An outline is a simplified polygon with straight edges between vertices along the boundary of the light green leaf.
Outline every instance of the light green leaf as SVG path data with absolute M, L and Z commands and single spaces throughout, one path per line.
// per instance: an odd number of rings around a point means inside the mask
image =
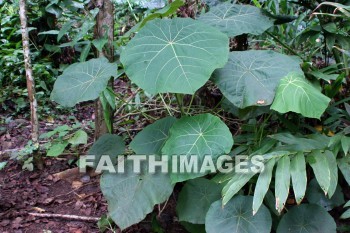
M 96 48 L 99 52 L 102 52 L 104 45 L 108 42 L 108 38 L 106 36 L 98 39 L 94 39 L 92 42 L 92 43 Z
M 281 113 L 285 113 L 290 111 L 294 112 L 299 113 L 306 117 L 315 118 L 319 119 L 326 109 L 330 100 L 327 96 L 323 95 L 322 93 L 306 80 L 302 74 L 292 72 L 294 73 L 290 73 L 280 81 L 279 87 L 277 89 L 275 99 L 271 107 L 271 109 L 275 110 Z
M 346 219 L 350 218 L 350 209 L 346 210 L 340 217 L 342 219 Z
M 83 144 L 87 144 L 88 136 L 86 132 L 82 130 L 78 130 L 74 135 L 73 137 L 68 140 L 69 143 L 73 145 Z
M 160 155 L 162 148 L 169 136 L 169 131 L 172 126 L 175 122 L 177 118 L 171 117 L 166 117 L 146 127 L 140 132 L 135 137 L 130 144 L 130 148 L 137 154 L 153 155 L 154 154 Z
M 232 177 L 222 190 L 222 195 L 223 197 L 222 204 L 225 205 L 231 200 L 233 196 L 237 194 L 243 187 L 258 171 L 252 169 L 253 165 L 254 166 L 251 162 L 251 160 L 246 160 L 248 161 L 244 161 L 240 162 L 244 165 L 242 165 L 246 171 L 240 171 L 240 173 L 237 169 L 236 170 L 232 172 Z M 225 180 L 229 177 L 228 176 L 226 177 L 222 177 L 226 179 Z M 239 166 L 239 165 L 240 164 L 236 165 L 236 168 Z M 227 174 L 230 175 L 230 173 Z
M 286 201 L 288 197 L 290 184 L 290 160 L 289 156 L 284 156 L 278 161 L 276 170 L 275 179 L 275 187 L 276 207 L 277 210 L 280 214 L 283 209 L 285 205 Z
M 337 187 L 338 181 L 338 170 L 336 158 L 332 151 L 327 150 L 323 152 L 325 156 L 326 157 L 330 172 L 330 185 L 328 190 L 328 194 L 329 198 L 331 198 L 335 192 Z
M 6 164 L 9 162 L 5 161 L 2 161 L 4 162 L 0 162 L 0 171 L 5 168 Z
M 275 96 L 275 92 L 280 80 L 292 71 L 302 72 L 299 65 L 300 62 L 295 58 L 275 52 L 263 50 L 255 51 L 245 51 L 241 52 L 237 51 L 230 53 L 228 62 L 224 68 L 218 69 L 214 72 L 213 80 L 228 100 L 236 106 L 240 108 L 245 108 L 251 106 L 265 106 L 271 104 Z
M 273 26 L 274 22 L 273 20 L 265 15 L 262 10 L 256 7 L 247 5 L 243 5 L 227 3 L 223 3 L 210 8 L 209 12 L 201 15 L 198 19 L 203 22 L 207 24 L 217 28 L 224 33 L 225 33 L 230 37 L 234 37 L 243 34 L 248 34 L 259 35 L 269 28 Z
M 260 174 L 257 181 L 255 188 L 253 200 L 253 215 L 255 215 L 259 209 L 263 202 L 265 196 L 269 188 L 272 176 L 273 168 L 275 164 L 275 159 L 270 159 L 265 165 L 264 169 Z
M 341 145 L 344 153 L 346 156 L 349 152 L 350 146 L 350 137 L 344 136 L 342 136 L 341 139 Z
M 56 30 L 48 30 L 50 31 L 46 31 L 38 33 L 38 35 L 56 35 L 60 32 Z
M 58 77 L 54 85 L 54 88 L 51 94 L 51 99 L 62 105 L 66 107 L 72 107 L 76 104 L 80 102 L 91 100 L 98 98 L 100 93 L 106 88 L 108 81 L 111 77 L 117 75 L 117 64 L 109 63 L 107 59 L 103 57 L 96 59 L 92 59 L 86 62 L 78 63 L 73 64 L 64 70 L 63 74 Z
M 221 186 L 212 181 L 202 178 L 196 178 L 198 179 L 189 180 L 182 189 L 180 193 L 176 208 L 177 213 L 180 221 L 184 221 L 189 222 L 195 224 L 205 224 L 205 216 L 208 211 L 211 204 L 221 198 Z
M 330 185 L 331 176 L 328 161 L 326 155 L 319 150 L 313 150 L 309 155 L 307 158 L 308 163 L 309 163 L 312 168 L 316 178 L 322 189 L 325 193 L 327 195 Z
M 59 142 L 52 145 L 49 149 L 47 153 L 47 156 L 54 157 L 56 157 L 63 153 L 65 149 L 68 144 L 68 142 L 66 141 L 62 141 L 64 142 Z
M 176 155 L 186 156 L 189 162 L 192 156 L 201 166 L 205 156 L 210 156 L 214 163 L 215 163 L 218 156 L 229 153 L 233 145 L 233 138 L 226 124 L 217 117 L 210 114 L 202 114 L 190 117 L 184 117 L 174 123 L 170 130 L 170 136 L 166 142 L 162 150 L 162 154 L 172 156 Z M 171 178 L 174 183 L 202 176 L 209 172 L 203 172 L 192 170 L 192 172 L 179 173 L 172 173 Z M 181 162 L 179 160 L 178 165 L 178 172 L 180 167 Z
M 127 45 L 121 54 L 121 61 L 129 78 L 139 86 L 150 94 L 171 92 L 178 93 L 192 94 L 199 88 L 206 83 L 213 71 L 217 68 L 223 67 L 227 61 L 228 53 L 228 37 L 216 29 L 189 18 L 176 18 L 174 19 L 158 19 L 148 22 Z
M 253 197 L 249 196 L 236 196 L 228 202 L 226 206 L 222 207 L 220 200 L 215 202 L 211 205 L 209 210 L 207 214 L 205 224 L 207 233 L 270 233 L 272 224 L 272 221 L 270 213 L 267 208 L 263 205 L 260 208 L 258 212 L 253 216 L 251 208 L 253 201 Z
M 348 185 L 350 185 L 350 156 L 347 156 L 339 159 L 337 159 L 337 163 L 340 171 L 341 171 L 343 175 L 345 180 L 347 181 Z
M 306 164 L 305 159 L 303 152 L 298 152 L 291 160 L 291 164 L 290 169 L 292 181 L 293 186 L 294 194 L 297 204 L 301 203 L 305 195 L 307 184 Z
M 148 173 L 147 163 L 141 163 L 141 173 L 139 174 L 133 172 L 132 161 L 128 160 L 125 163 L 125 172 L 121 174 L 115 173 L 104 173 L 100 180 L 102 193 L 107 200 L 109 215 L 118 226 L 122 230 L 130 226 L 139 222 L 145 218 L 147 214 L 152 212 L 154 205 L 159 204 L 167 200 L 172 193 L 173 189 L 169 176 L 166 174 L 158 173 L 152 174 Z
M 336 233 L 336 224 L 331 216 L 321 207 L 317 205 L 313 204 L 302 204 L 298 206 L 295 206 L 288 211 L 282 218 L 279 224 L 277 229 L 277 233 L 287 233 L 285 232 L 292 233 Z
M 124 154 L 125 150 L 125 144 L 122 137 L 117 135 L 109 134 L 105 134 L 101 136 L 100 136 L 96 142 L 93 145 L 88 152 L 88 155 L 95 155 L 92 167 L 95 168 L 98 164 L 102 155 L 104 155 L 109 156 L 113 164 L 116 164 L 117 160 L 117 156 L 120 155 Z

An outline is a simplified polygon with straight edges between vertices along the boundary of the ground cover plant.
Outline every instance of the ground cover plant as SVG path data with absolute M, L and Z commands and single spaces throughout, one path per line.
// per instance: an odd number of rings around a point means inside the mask
M 66 65 L 54 83 L 50 99 L 59 106 L 70 108 L 95 100 L 95 115 L 100 103 L 107 128 L 105 134 L 99 135 L 84 154 L 70 162 L 81 168 L 98 169 L 101 159 L 108 165 L 99 179 L 101 191 L 108 204 L 108 214 L 99 220 L 100 231 L 128 231 L 145 219 L 151 218 L 151 232 L 169 232 L 160 225 L 162 212 L 171 204 L 178 223 L 189 232 L 278 232 L 349 232 L 348 217 L 350 173 L 349 152 L 350 148 L 349 127 L 349 52 L 350 6 L 348 1 L 327 2 L 307 1 L 274 1 L 196 2 L 175 0 L 161 9 L 139 10 L 127 0 L 126 10 L 131 22 L 128 31 L 122 26 L 123 35 L 107 36 L 116 26 L 95 24 L 104 8 L 97 0 L 92 8 L 74 5 L 86 14 L 79 31 L 72 30 L 72 15 L 65 15 L 61 28 L 41 33 L 57 35 L 57 43 L 64 35 L 73 39 L 54 48 L 71 47 L 80 54 L 73 64 Z M 57 157 L 67 149 L 74 150 L 75 146 L 88 143 L 87 134 L 79 125 L 72 128 L 67 126 L 45 133 L 40 137 L 46 139 L 56 135 L 46 156 Z M 135 173 L 135 159 L 151 161 L 151 158 L 172 169 L 165 173 L 149 170 L 150 164 L 143 161 Z M 60 17 L 68 7 L 58 0 L 47 5 L 46 10 Z M 190 168 L 192 160 L 201 165 L 199 169 L 179 173 L 180 165 L 176 163 L 177 156 L 181 156 Z M 147 123 L 131 133 L 127 126 L 136 124 L 143 119 L 147 119 Z M 130 93 L 124 91 L 116 85 L 126 82 Z M 94 28 L 105 33 L 87 34 Z M 126 170 L 122 173 L 115 173 L 121 166 Z M 93 155 L 93 162 L 86 158 Z M 95 123 L 95 130 L 101 127 Z

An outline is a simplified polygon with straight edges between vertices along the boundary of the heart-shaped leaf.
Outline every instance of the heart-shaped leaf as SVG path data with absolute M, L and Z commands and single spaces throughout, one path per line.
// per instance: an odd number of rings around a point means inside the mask
M 315 118 L 319 119 L 327 107 L 330 100 L 327 96 L 323 95 L 320 91 L 310 84 L 303 76 L 303 74 L 293 72 L 289 74 L 281 80 L 276 92 L 276 96 L 271 108 L 281 113 L 285 113 L 290 111 L 294 112 L 299 113 L 306 117 Z
M 336 224 L 331 216 L 321 207 L 317 205 L 313 204 L 302 204 L 298 206 L 295 206 L 288 211 L 282 218 L 279 224 L 277 229 L 277 233 L 287 233 L 285 232 L 292 233 L 336 233 Z
M 129 78 L 139 86 L 151 94 L 168 92 L 192 94 L 208 80 L 213 71 L 217 68 L 223 67 L 227 61 L 228 55 L 228 37 L 216 29 L 202 23 L 189 18 L 176 18 L 174 19 L 158 19 L 148 22 L 127 45 L 121 54 L 121 61 Z
M 64 70 L 63 74 L 58 77 L 54 85 L 54 88 L 51 94 L 51 99 L 62 105 L 66 107 L 72 107 L 76 104 L 83 101 L 93 100 L 99 97 L 100 93 L 106 88 L 108 81 L 111 77 L 117 75 L 117 64 L 113 64 L 108 62 L 109 61 L 105 58 L 102 57 L 97 59 L 92 59 L 86 62 L 72 64 Z
M 214 182 L 203 178 L 196 178 L 198 179 L 189 180 L 182 189 L 180 193 L 176 208 L 179 219 L 179 221 L 184 221 L 189 222 L 195 224 L 204 224 L 206 214 L 209 209 L 210 205 L 221 198 L 221 187 Z
M 172 193 L 173 187 L 167 174 L 158 173 L 152 174 L 148 173 L 147 163 L 141 163 L 141 173 L 137 173 L 133 172 L 133 165 L 132 161 L 128 160 L 125 163 L 125 171 L 123 174 L 111 173 L 104 173 L 100 180 L 102 192 L 108 203 L 108 207 L 109 215 L 113 220 L 122 230 L 144 219 L 148 213 L 152 212 L 154 205 L 161 203 L 167 200 Z
M 249 196 L 237 196 L 232 199 L 223 207 L 222 206 L 221 200 L 215 202 L 211 205 L 206 217 L 206 221 L 205 224 L 207 233 L 242 233 L 240 232 L 249 233 L 270 233 L 272 222 L 271 216 L 269 211 L 263 204 L 257 213 L 253 215 L 251 207 L 253 202 L 253 197 Z
M 244 108 L 250 106 L 261 106 L 270 105 L 274 98 L 276 89 L 280 80 L 292 71 L 302 72 L 299 65 L 299 61 L 295 58 L 272 51 L 246 51 L 240 52 L 236 51 L 229 54 L 229 61 L 224 68 L 218 69 L 214 72 L 214 76 L 213 80 L 218 86 L 226 98 L 236 106 L 240 108 Z
M 269 28 L 274 25 L 274 20 L 270 18 L 260 9 L 256 7 L 247 5 L 243 5 L 227 3 L 224 3 L 210 8 L 209 12 L 206 13 L 197 18 L 209 25 L 213 26 L 217 28 L 231 37 L 247 33 L 248 34 L 259 35 Z
M 142 131 L 137 134 L 130 144 L 130 148 L 137 154 L 143 154 L 148 155 L 161 154 L 161 150 L 165 142 L 168 138 L 169 130 L 176 120 L 176 118 L 172 117 L 166 117 L 166 118 L 159 120 L 143 129 Z
M 209 172 L 200 172 L 200 169 L 205 156 L 210 156 L 215 163 L 217 157 L 226 153 L 230 152 L 233 145 L 233 138 L 226 124 L 217 117 L 210 114 L 202 114 L 191 117 L 184 117 L 174 123 L 170 131 L 170 135 L 162 150 L 162 154 L 172 156 L 174 155 L 187 157 L 188 161 L 193 158 L 198 161 L 199 166 L 197 171 L 180 173 L 182 172 L 172 173 L 171 178 L 173 182 L 178 182 L 202 176 Z M 178 162 L 179 167 L 181 162 Z

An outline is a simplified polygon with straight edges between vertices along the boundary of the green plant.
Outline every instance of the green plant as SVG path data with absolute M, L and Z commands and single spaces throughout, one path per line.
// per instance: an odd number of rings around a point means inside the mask
M 336 224 L 326 210 L 314 204 L 304 204 L 290 208 L 285 206 L 292 186 L 297 205 L 304 200 L 310 174 L 314 177 L 326 196 L 330 198 L 335 194 L 338 182 L 338 167 L 345 174 L 339 160 L 346 159 L 349 148 L 347 139 L 340 138 L 344 153 L 340 152 L 335 139 L 319 133 L 311 133 L 307 123 L 321 118 L 332 100 L 322 93 L 321 81 L 308 80 L 300 65 L 303 61 L 299 58 L 272 51 L 251 50 L 229 52 L 229 37 L 244 34 L 258 35 L 272 27 L 277 20 L 256 7 L 223 3 L 213 7 L 206 13 L 200 15 L 197 20 L 186 18 L 164 18 L 161 14 L 143 25 L 133 28 L 137 33 L 122 50 L 120 60 L 128 78 L 149 94 L 174 93 L 181 113 L 179 119 L 170 116 L 159 120 L 143 129 L 129 144 L 129 148 L 137 155 L 157 155 L 158 160 L 167 155 L 173 158 L 178 155 L 193 156 L 201 163 L 206 162 L 206 155 L 216 164 L 221 155 L 239 156 L 248 155 L 246 160 L 235 165 L 248 165 L 248 172 L 240 173 L 235 169 L 224 173 L 207 169 L 180 174 L 175 172 L 167 174 L 149 171 L 146 164 L 142 162 L 139 173 L 133 173 L 133 163 L 127 159 L 123 175 L 105 171 L 101 178 L 101 189 L 108 202 L 109 216 L 122 230 L 144 219 L 154 206 L 167 200 L 178 182 L 187 182 L 180 193 L 177 211 L 180 220 L 201 227 L 205 224 L 206 232 L 270 232 L 273 224 L 271 215 L 283 215 L 274 227 L 278 233 L 287 231 L 300 232 L 303 226 L 296 226 L 295 222 L 303 222 L 308 232 L 336 232 Z M 102 58 L 71 65 L 56 81 L 52 95 L 53 99 L 63 105 L 72 106 L 79 102 L 98 98 L 105 89 L 110 76 L 117 77 L 117 67 Z M 226 107 L 245 116 L 248 121 L 240 135 L 233 137 L 230 130 L 213 109 L 197 115 L 185 110 L 184 94 L 194 95 L 210 79 L 224 94 Z M 95 143 L 89 152 L 98 161 L 102 155 L 109 155 L 117 169 L 121 162 L 116 155 L 126 154 L 124 141 L 117 135 L 106 134 Z M 259 154 L 265 166 L 263 171 L 256 169 L 252 158 Z M 89 92 L 92 83 L 98 83 L 97 88 Z M 203 199 L 193 201 L 194 194 Z M 79 79 L 72 75 L 79 70 Z M 93 68 L 100 67 L 101 75 Z M 169 164 L 177 168 L 172 159 Z M 251 19 L 257 23 L 251 26 Z M 88 66 L 93 69 L 86 72 Z M 79 95 L 73 91 L 79 89 Z M 298 216 L 305 216 L 301 221 Z M 235 141 L 237 146 L 232 149 Z
M 75 124 L 71 127 L 67 125 L 58 126 L 53 130 L 40 135 L 39 139 L 49 139 L 51 140 L 42 146 L 47 150 L 47 156 L 54 157 L 60 156 L 69 145 L 73 148 L 79 145 L 83 144 L 83 145 L 87 144 L 88 137 L 87 133 L 80 128 L 82 127 L 80 123 L 77 124 Z

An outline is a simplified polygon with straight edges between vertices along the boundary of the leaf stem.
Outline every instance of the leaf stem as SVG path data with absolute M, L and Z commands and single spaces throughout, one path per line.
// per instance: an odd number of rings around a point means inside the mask
M 178 103 L 181 113 L 182 116 L 186 115 L 186 114 L 183 107 L 183 94 L 176 93 L 176 99 Z

